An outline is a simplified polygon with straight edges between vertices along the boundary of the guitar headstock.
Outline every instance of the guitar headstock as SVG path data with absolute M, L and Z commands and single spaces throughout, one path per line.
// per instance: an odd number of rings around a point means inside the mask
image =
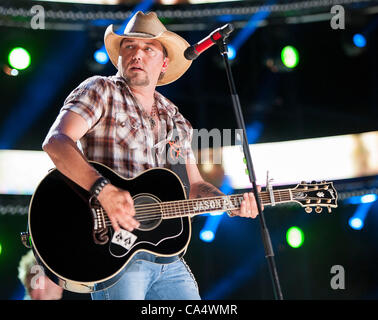
M 318 183 L 314 181 L 310 183 L 302 182 L 295 187 L 295 188 L 291 190 L 293 201 L 300 203 L 304 207 L 307 213 L 311 213 L 313 209 L 312 207 L 315 207 L 315 213 L 322 213 L 322 207 L 327 207 L 329 213 L 331 213 L 331 208 L 337 208 L 337 192 L 334 187 L 332 182 L 323 181 Z

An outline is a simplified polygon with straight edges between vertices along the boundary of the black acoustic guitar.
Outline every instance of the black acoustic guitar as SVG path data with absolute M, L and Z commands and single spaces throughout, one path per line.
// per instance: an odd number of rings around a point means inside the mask
M 188 200 L 182 183 L 177 175 L 168 169 L 156 168 L 147 170 L 133 179 L 125 179 L 106 166 L 96 162 L 90 163 L 115 186 L 129 191 L 134 200 L 136 218 L 140 223 L 140 227 L 131 233 L 125 230 L 115 233 L 106 214 L 98 201 L 85 190 L 54 169 L 40 182 L 30 202 L 28 222 L 31 245 L 38 261 L 44 268 L 47 275 L 57 284 L 69 291 L 87 293 L 112 285 L 121 277 L 127 263 L 139 251 L 147 251 L 165 257 L 177 255 L 185 252 L 191 237 L 191 217 L 205 213 L 238 209 L 243 198 L 240 194 Z M 332 208 L 337 207 L 337 194 L 332 182 L 310 184 L 302 183 L 291 189 L 267 190 L 259 193 L 260 201 L 266 206 L 278 203 L 297 202 L 308 209 L 314 206 L 319 213 L 323 207 Z

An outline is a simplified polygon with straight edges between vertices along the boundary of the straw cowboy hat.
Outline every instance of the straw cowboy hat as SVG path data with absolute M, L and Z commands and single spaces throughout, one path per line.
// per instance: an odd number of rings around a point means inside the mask
M 164 46 L 167 52 L 169 60 L 168 67 L 163 77 L 158 81 L 157 85 L 164 85 L 173 82 L 182 76 L 190 66 L 192 61 L 188 60 L 184 57 L 184 51 L 189 45 L 187 41 L 175 33 L 168 31 L 158 18 L 155 12 L 149 12 L 148 14 L 138 11 L 131 19 L 126 26 L 123 34 L 121 36 L 113 32 L 113 25 L 108 26 L 105 32 L 104 41 L 107 52 L 112 63 L 117 69 L 120 45 L 123 38 L 145 39 L 156 39 Z

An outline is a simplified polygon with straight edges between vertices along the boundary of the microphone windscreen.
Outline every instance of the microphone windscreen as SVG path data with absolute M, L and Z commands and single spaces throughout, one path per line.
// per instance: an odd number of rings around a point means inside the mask
M 192 46 L 188 47 L 184 52 L 184 55 L 187 60 L 193 60 L 197 58 L 198 56 L 198 54 L 197 54 L 194 46 Z

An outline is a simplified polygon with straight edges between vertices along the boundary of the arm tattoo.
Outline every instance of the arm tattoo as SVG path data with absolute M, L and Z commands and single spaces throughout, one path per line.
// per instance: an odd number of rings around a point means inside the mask
M 194 184 L 196 185 L 190 187 L 193 191 L 191 198 L 200 198 L 207 197 L 220 196 L 224 195 L 221 191 L 214 186 L 209 183 L 205 182 L 205 183 Z

